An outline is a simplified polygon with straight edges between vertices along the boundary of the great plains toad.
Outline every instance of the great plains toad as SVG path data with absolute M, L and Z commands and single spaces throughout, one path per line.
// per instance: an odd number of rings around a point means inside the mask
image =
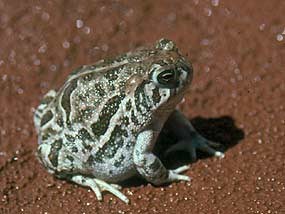
M 188 120 L 175 108 L 189 88 L 192 78 L 193 72 L 191 64 L 180 54 L 175 44 L 171 40 L 161 39 L 152 48 L 142 48 L 119 56 L 113 59 L 102 60 L 92 65 L 81 66 L 70 74 L 63 86 L 58 91 L 52 90 L 46 94 L 34 114 L 34 121 L 38 136 L 38 158 L 48 171 L 58 177 L 72 181 L 80 185 L 90 187 L 95 193 L 99 201 L 102 199 L 102 191 L 109 191 L 125 202 L 129 202 L 128 198 L 119 191 L 120 187 L 117 183 L 138 174 L 150 182 L 156 185 L 179 180 L 190 181 L 189 176 L 179 174 L 188 169 L 188 166 L 183 166 L 173 170 L 166 169 L 159 159 L 153 154 L 152 150 L 157 140 L 158 135 L 167 119 L 171 121 L 167 128 L 172 130 L 179 140 L 168 152 L 182 149 L 188 151 L 192 157 L 196 157 L 196 148 L 222 158 L 224 154 L 212 148 L 218 144 L 206 139 L 197 133 Z

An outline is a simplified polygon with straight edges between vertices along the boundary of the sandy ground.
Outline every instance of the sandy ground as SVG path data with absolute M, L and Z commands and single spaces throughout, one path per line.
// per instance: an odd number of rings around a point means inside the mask
M 129 1 L 59 1 L 32 1 L 0 0 L 0 171 L 0 213 L 208 213 L 285 213 L 285 34 L 285 24 L 284 20 L 285 2 L 280 0 L 262 1 L 258 0 L 246 1 L 225 0 Z M 39 164 L 34 154 L 37 147 L 37 138 L 32 120 L 32 113 L 42 97 L 49 89 L 59 87 L 70 71 L 82 64 L 88 64 L 108 56 L 112 56 L 145 44 L 150 44 L 162 37 L 171 38 L 194 65 L 194 79 L 191 90 L 181 108 L 198 130 L 210 139 L 222 142 L 227 149 L 225 159 L 200 156 L 199 160 L 191 164 L 191 169 L 185 173 L 193 178 L 191 183 L 180 182 L 158 187 L 139 181 L 127 183 L 123 191 L 131 201 L 130 205 L 126 205 L 109 193 L 104 194 L 104 202 L 98 202 L 92 192 L 85 188 L 54 178 Z M 183 162 L 182 156 L 173 154 L 170 162 Z

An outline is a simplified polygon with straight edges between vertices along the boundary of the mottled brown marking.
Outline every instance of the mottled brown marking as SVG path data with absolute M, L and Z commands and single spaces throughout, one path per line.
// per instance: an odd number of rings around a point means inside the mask
M 55 140 L 51 145 L 50 153 L 49 153 L 48 157 L 53 166 L 56 167 L 58 166 L 58 155 L 59 151 L 62 147 L 62 139 L 57 139 L 59 140 Z
M 42 127 L 43 126 L 53 118 L 53 113 L 51 111 L 47 111 L 42 117 L 40 125 Z
M 69 84 L 65 89 L 63 92 L 62 98 L 61 100 L 61 104 L 64 109 L 66 113 L 66 123 L 69 124 L 70 122 L 69 118 L 71 110 L 71 106 L 70 99 L 71 93 L 76 89 L 77 85 L 77 80 L 72 80 L 74 81 L 69 82 Z

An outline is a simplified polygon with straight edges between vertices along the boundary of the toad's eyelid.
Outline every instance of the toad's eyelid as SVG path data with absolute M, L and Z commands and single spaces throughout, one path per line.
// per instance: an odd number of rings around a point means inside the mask
M 172 72 L 166 72 L 161 75 L 163 78 L 168 78 L 174 76 L 174 73 Z

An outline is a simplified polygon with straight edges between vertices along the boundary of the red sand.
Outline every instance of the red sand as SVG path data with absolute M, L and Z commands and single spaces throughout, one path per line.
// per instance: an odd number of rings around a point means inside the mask
M 285 25 L 284 21 L 285 1 L 276 0 L 266 1 L 203 0 L 155 1 L 103 1 L 29 1 L 1 0 L 0 5 L 0 170 L 0 213 L 226 213 L 285 213 L 285 103 Z M 82 187 L 53 178 L 37 161 L 34 154 L 37 146 L 37 139 L 32 120 L 32 111 L 38 104 L 42 96 L 50 89 L 60 86 L 70 71 L 80 65 L 94 62 L 100 59 L 133 49 L 138 46 L 152 43 L 162 37 L 173 39 L 181 50 L 193 62 L 195 74 L 192 89 L 181 108 L 199 130 L 210 139 L 220 141 L 230 147 L 226 152 L 226 157 L 222 160 L 215 158 L 203 158 L 192 164 L 190 170 L 185 173 L 193 178 L 191 184 L 181 182 L 159 187 L 144 183 L 127 185 L 122 191 L 132 200 L 128 206 L 109 193 L 104 194 L 104 202 L 98 202 L 93 193 Z M 83 27 L 76 28 L 76 20 L 83 20 Z

